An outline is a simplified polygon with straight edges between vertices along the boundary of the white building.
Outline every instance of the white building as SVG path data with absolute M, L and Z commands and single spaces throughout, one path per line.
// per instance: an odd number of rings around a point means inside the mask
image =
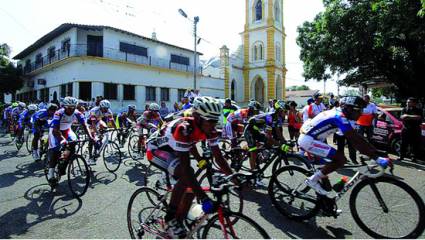
M 90 100 L 98 96 L 103 96 L 111 101 L 113 110 L 123 109 L 129 104 L 135 104 L 138 109 L 143 109 L 146 103 L 164 101 L 170 107 L 180 100 L 186 90 L 193 87 L 193 75 L 194 51 L 158 41 L 154 35 L 151 39 L 133 33 L 107 26 L 97 26 L 73 24 L 63 24 L 41 38 L 13 58 L 19 60 L 18 66 L 23 70 L 25 78 L 25 85 L 17 94 L 17 100 L 29 100 L 37 98 L 43 100 L 48 101 L 67 96 L 73 96 L 85 100 Z M 197 81 L 201 94 L 224 98 L 224 79 L 217 76 L 207 77 L 203 76 L 199 67 Z M 198 67 L 200 53 L 197 53 Z
M 208 61 L 203 71 L 204 75 L 208 75 L 223 78 L 225 83 L 224 88 L 225 96 L 230 98 L 238 102 L 246 102 L 252 98 L 264 103 L 269 99 L 277 98 L 280 99 L 285 98 L 285 85 L 287 69 L 285 63 L 285 35 L 283 19 L 283 0 L 245 0 L 245 10 L 246 14 L 244 31 L 241 33 L 242 41 L 242 45 L 235 51 L 229 54 L 229 49 L 224 45 L 220 50 L 220 57 L 216 57 Z

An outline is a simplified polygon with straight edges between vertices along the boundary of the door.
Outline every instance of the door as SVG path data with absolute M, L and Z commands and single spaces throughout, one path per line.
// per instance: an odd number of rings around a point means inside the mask
M 87 38 L 87 54 L 88 56 L 92 56 L 103 57 L 103 36 L 96 36 L 88 35 Z

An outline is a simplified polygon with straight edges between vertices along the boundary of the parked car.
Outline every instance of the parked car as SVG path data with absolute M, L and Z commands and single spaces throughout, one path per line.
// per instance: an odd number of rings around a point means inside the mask
M 400 119 L 402 108 L 398 107 L 394 107 L 388 108 L 378 107 L 378 116 L 376 122 L 371 140 L 374 145 L 378 148 L 387 150 L 398 154 L 400 152 L 401 142 L 401 131 L 403 127 L 403 123 Z

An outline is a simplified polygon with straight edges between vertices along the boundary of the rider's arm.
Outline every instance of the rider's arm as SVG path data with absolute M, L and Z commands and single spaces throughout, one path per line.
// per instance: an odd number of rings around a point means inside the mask
M 191 187 L 193 192 L 198 199 L 201 200 L 207 198 L 206 194 L 202 189 L 194 174 L 193 170 L 190 165 L 190 163 L 189 152 L 176 152 L 180 160 L 180 168 L 181 172 L 179 181 L 183 181 L 184 182 L 186 186 Z
M 345 132 L 344 131 L 344 135 L 351 144 L 353 146 L 362 154 L 366 155 L 372 159 L 377 159 L 379 156 L 375 147 L 369 143 L 366 139 L 361 136 L 353 129 L 352 129 Z
M 221 171 L 222 171 L 227 175 L 233 174 L 232 173 L 232 171 L 225 159 L 223 158 L 222 154 L 218 145 L 213 145 L 215 146 L 210 146 L 213 156 L 217 163 L 220 167 Z

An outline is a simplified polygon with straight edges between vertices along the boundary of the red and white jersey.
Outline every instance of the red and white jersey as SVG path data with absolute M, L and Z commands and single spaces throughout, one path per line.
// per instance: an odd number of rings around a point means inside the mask
M 179 118 L 168 123 L 165 127 L 151 135 L 147 142 L 148 144 L 148 149 L 151 150 L 161 148 L 171 147 L 175 151 L 183 152 L 187 152 L 197 143 L 204 140 L 208 140 L 210 146 L 216 146 L 218 143 L 218 136 L 215 131 L 211 136 L 207 136 L 197 125 L 192 117 L 182 117 L 184 118 Z
M 232 124 L 236 124 L 245 122 L 248 120 L 249 116 L 248 117 L 249 111 L 249 109 L 240 109 L 230 114 L 229 115 L 227 118 L 227 122 Z

